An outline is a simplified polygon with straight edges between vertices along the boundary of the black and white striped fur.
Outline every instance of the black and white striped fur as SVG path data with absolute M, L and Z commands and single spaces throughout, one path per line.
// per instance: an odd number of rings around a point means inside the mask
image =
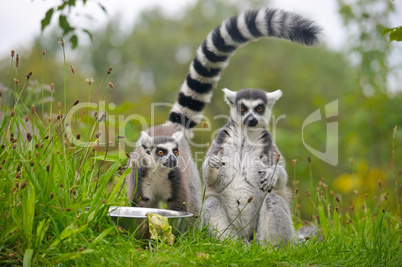
M 169 117 L 165 124 L 152 127 L 145 131 L 152 139 L 161 136 L 170 137 L 178 131 L 183 131 L 187 134 L 179 143 L 180 158 L 187 164 L 178 167 L 183 186 L 179 189 L 184 191 L 182 195 L 192 196 L 187 203 L 186 209 L 197 214 L 200 209 L 200 182 L 199 173 L 192 158 L 186 138 L 191 137 L 191 129 L 200 123 L 205 105 L 210 102 L 215 84 L 219 81 L 221 72 L 228 64 L 230 57 L 235 53 L 236 49 L 251 41 L 266 37 L 272 37 L 286 39 L 306 45 L 315 45 L 318 41 L 319 28 L 311 21 L 293 13 L 280 10 L 263 8 L 258 10 L 246 11 L 237 16 L 226 19 L 222 24 L 209 33 L 205 41 L 200 45 L 192 62 L 186 78 L 181 87 L 177 100 L 170 112 Z M 130 162 L 133 171 L 128 178 L 128 193 L 131 203 L 142 206 L 146 204 L 139 202 L 132 202 L 135 198 L 134 193 L 141 185 L 135 180 L 136 176 L 135 172 L 139 170 L 138 162 L 141 162 L 141 158 L 146 156 L 138 146 L 134 154 L 139 155 L 140 159 L 133 157 Z M 151 177 L 148 171 L 147 177 Z
M 205 41 L 200 45 L 190 66 L 190 69 L 184 82 L 181 87 L 178 98 L 173 108 L 171 109 L 168 122 L 182 125 L 187 129 L 193 128 L 201 121 L 203 110 L 206 104 L 210 102 L 215 84 L 219 81 L 222 70 L 227 67 L 230 58 L 235 52 L 240 47 L 251 41 L 266 37 L 272 37 L 284 39 L 306 45 L 314 45 L 318 43 L 318 37 L 320 29 L 315 23 L 294 13 L 275 9 L 261 8 L 263 9 L 248 11 L 224 20 L 222 24 L 209 33 Z

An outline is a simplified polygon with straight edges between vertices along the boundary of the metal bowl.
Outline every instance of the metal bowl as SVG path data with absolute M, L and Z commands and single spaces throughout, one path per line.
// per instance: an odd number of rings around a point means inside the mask
M 174 234 L 185 230 L 187 226 L 191 225 L 192 221 L 193 214 L 184 212 L 171 210 L 151 208 L 116 206 L 111 206 L 108 211 L 108 216 L 110 216 L 117 225 L 123 228 L 129 232 L 135 234 L 136 238 L 149 238 L 149 232 L 148 227 L 147 214 L 158 214 L 167 218 L 169 223 L 172 227 Z

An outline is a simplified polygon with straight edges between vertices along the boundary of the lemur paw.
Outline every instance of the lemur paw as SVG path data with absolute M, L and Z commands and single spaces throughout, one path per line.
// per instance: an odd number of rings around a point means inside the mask
M 273 189 L 277 182 L 278 178 L 278 174 L 272 169 L 265 169 L 267 170 L 262 170 L 258 172 L 260 176 L 260 185 L 259 189 L 265 192 L 266 191 L 268 190 L 269 192 Z
M 210 167 L 218 169 L 222 166 L 222 157 L 217 155 L 212 155 L 209 159 L 208 163 Z

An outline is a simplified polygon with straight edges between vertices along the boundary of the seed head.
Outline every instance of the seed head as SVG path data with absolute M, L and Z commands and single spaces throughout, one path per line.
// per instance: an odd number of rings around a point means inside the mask
M 98 120 L 99 123 L 103 121 L 106 121 L 106 112 L 103 112 L 103 113 L 99 119 Z
M 46 167 L 46 171 L 49 172 L 50 170 L 50 165 L 47 165 Z
M 25 178 L 20 187 L 20 189 L 24 189 L 27 185 L 27 182 Z
M 29 133 L 26 134 L 28 142 L 30 142 L 32 140 L 32 136 L 31 133 L 27 132 Z
M 279 161 L 281 156 L 278 152 L 276 159 L 276 165 Z
M 340 199 L 337 195 L 336 200 L 339 204 L 340 203 Z
M 309 164 L 310 162 L 311 164 L 311 159 L 310 154 L 307 159 Z
M 16 57 L 16 66 L 18 69 L 19 63 L 19 54 L 17 54 Z
M 107 76 L 108 75 L 111 73 L 112 69 L 112 67 L 110 67 L 107 72 Z
M 13 58 L 15 54 L 15 51 L 13 50 L 11 50 L 11 57 Z
M 126 154 L 127 158 L 131 158 L 130 153 L 127 152 Z
M 34 114 L 36 113 L 35 105 L 31 105 L 31 113 Z
M 111 82 L 109 82 L 108 85 L 110 88 L 114 88 L 114 84 Z
M 73 65 L 70 65 L 70 69 L 73 75 L 74 73 L 75 75 L 75 69 Z
M 94 82 L 94 79 L 92 78 L 86 78 L 86 80 L 84 81 L 88 82 L 89 86 Z
M 295 190 L 295 194 L 298 194 L 299 190 L 297 187 Z
M 29 80 L 32 75 L 32 71 L 28 73 L 26 77 L 27 77 L 27 80 Z
M 19 80 L 15 78 L 14 79 L 16 86 L 17 87 L 19 87 Z
M 352 205 L 349 207 L 352 212 L 354 210 L 354 206 Z
M 93 152 L 98 151 L 98 146 L 96 143 L 92 148 L 92 150 L 95 151 Z
M 293 159 L 292 161 L 292 165 L 295 166 L 297 161 L 297 159 Z
M 53 199 L 54 198 L 54 194 L 55 193 L 51 192 L 49 197 L 51 198 L 49 199 Z
M 54 83 L 51 83 L 50 88 L 52 92 L 54 89 Z
M 202 124 L 202 128 L 205 129 L 208 125 L 206 121 L 203 121 Z
M 43 47 L 42 52 L 43 57 L 46 53 L 46 51 Z
M 76 136 L 76 139 L 79 140 L 80 140 L 81 136 L 79 132 Z
M 73 104 L 73 106 L 75 106 L 79 103 L 79 99 L 75 100 L 75 102 Z
M 25 122 L 28 122 L 29 120 L 29 115 L 26 115 L 25 118 Z
M 381 180 L 378 180 L 378 184 L 380 188 L 382 185 L 382 184 Z
M 30 164 L 31 167 L 34 166 L 34 161 L 31 161 Z
M 63 188 L 64 187 L 63 183 L 60 183 L 60 187 Z
M 255 197 L 251 196 L 250 196 L 247 201 L 247 203 L 250 203 L 253 199 Z
M 10 115 L 12 118 L 15 114 L 15 111 L 11 111 Z
M 44 147 L 44 143 L 43 142 L 40 144 L 40 148 L 43 148 Z
M 57 102 L 57 108 L 60 109 L 61 109 L 61 102 Z
M 101 132 L 100 132 L 96 134 L 96 138 L 99 138 L 101 136 Z
M 363 203 L 362 207 L 363 211 L 365 209 L 365 205 Z
M 69 212 L 72 210 L 70 208 L 66 208 L 66 211 Z
M 118 139 L 124 139 L 126 137 L 123 135 L 118 135 Z
M 63 46 L 61 47 L 64 47 L 65 42 L 63 38 L 61 37 L 58 43 L 59 43 Z
M 310 197 L 310 192 L 307 188 L 306 192 L 308 197 Z
M 94 113 L 94 117 L 96 120 L 98 113 L 96 110 Z

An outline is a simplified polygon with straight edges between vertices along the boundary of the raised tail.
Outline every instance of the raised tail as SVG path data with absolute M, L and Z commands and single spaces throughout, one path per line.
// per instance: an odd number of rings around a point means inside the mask
M 195 127 L 201 121 L 203 110 L 206 104 L 210 102 L 215 84 L 219 81 L 222 70 L 228 65 L 229 59 L 235 52 L 240 47 L 251 41 L 266 37 L 271 37 L 285 39 L 305 45 L 314 45 L 318 43 L 318 37 L 321 30 L 314 22 L 296 14 L 281 10 L 264 8 L 256 10 L 250 10 L 224 20 L 222 24 L 209 33 L 206 39 L 200 46 L 190 66 L 190 69 L 180 91 L 176 102 L 170 112 L 168 122 L 179 124 L 188 129 Z

